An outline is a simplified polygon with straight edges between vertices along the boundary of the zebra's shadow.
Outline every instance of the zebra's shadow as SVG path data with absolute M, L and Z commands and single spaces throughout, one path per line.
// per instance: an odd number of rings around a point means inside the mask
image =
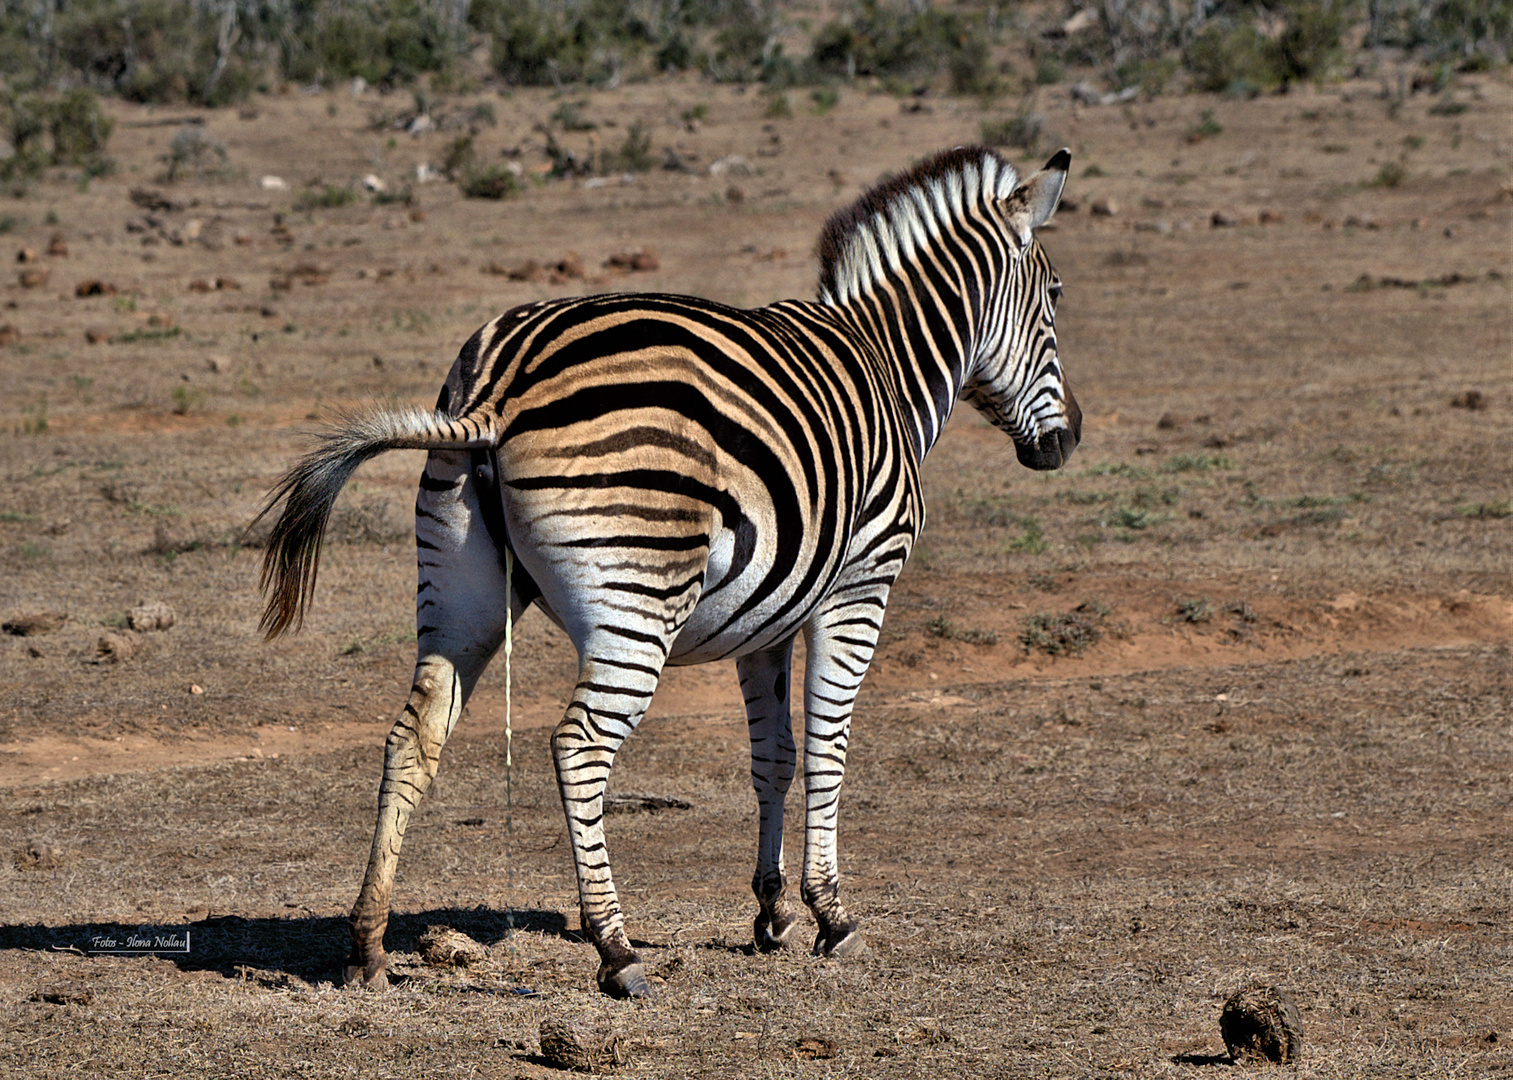
M 283 975 L 312 984 L 336 984 L 350 945 L 349 923 L 344 917 L 306 916 L 247 918 L 227 914 L 179 924 L 97 922 L 56 925 L 0 925 L 0 950 L 23 950 L 91 956 L 150 956 L 171 961 L 182 971 L 213 971 L 228 977 L 279 981 Z M 565 916 L 559 911 L 538 909 L 497 910 L 482 908 L 442 908 L 391 915 L 385 943 L 390 954 L 416 952 L 418 938 L 432 925 L 446 925 L 488 946 L 504 942 L 512 931 L 545 934 L 578 943 L 582 937 L 567 929 Z

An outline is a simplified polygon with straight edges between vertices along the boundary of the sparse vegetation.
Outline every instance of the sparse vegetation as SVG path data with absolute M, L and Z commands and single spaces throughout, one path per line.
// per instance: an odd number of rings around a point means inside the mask
M 1058 613 L 1041 612 L 1024 617 L 1019 641 L 1029 651 L 1040 651 L 1053 656 L 1078 655 L 1104 637 L 1106 619 L 1110 611 L 1104 606 L 1092 602 L 1082 604 L 1070 612 Z

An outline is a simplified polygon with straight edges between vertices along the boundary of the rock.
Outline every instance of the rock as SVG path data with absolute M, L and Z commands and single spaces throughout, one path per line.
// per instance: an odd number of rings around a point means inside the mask
M 37 261 L 39 257 L 38 253 L 35 248 L 27 247 L 22 247 L 17 251 L 16 262 L 23 264 L 32 263 Z
M 734 184 L 730 184 L 726 190 L 724 197 L 727 204 L 734 205 L 740 205 L 744 200 L 745 194 L 742 188 Z
M 21 336 L 19 330 L 12 324 L 7 323 L 0 326 L 0 347 L 13 345 L 20 341 Z
M 1181 428 L 1185 422 L 1181 415 L 1171 411 L 1166 411 L 1160 418 L 1157 423 L 1158 430 L 1173 430 Z
M 108 329 L 99 327 L 90 327 L 85 330 L 86 341 L 91 344 L 97 344 L 109 342 L 110 332 Z
M 213 291 L 214 287 L 208 280 L 202 279 L 193 279 L 188 286 L 189 291 L 199 293 L 207 293 Z
M 133 633 L 119 633 L 111 632 L 102 635 L 97 643 L 95 663 L 119 663 L 129 659 L 136 654 L 140 645 L 140 637 Z
M 446 926 L 433 925 L 428 927 L 417 942 L 419 953 L 426 963 L 439 967 L 474 966 L 487 960 L 489 955 L 486 947 L 462 933 Z
M 1236 1060 L 1265 1061 L 1281 1064 L 1297 1062 L 1302 1051 L 1302 1028 L 1298 1011 L 1289 996 L 1278 988 L 1257 983 L 1238 990 L 1226 1001 L 1220 1021 L 1221 1034 L 1231 1057 Z
M 1487 408 L 1487 398 L 1479 389 L 1468 389 L 1463 393 L 1455 396 L 1450 403 L 1452 407 L 1473 411 L 1480 411 Z
M 39 288 L 46 285 L 50 276 L 50 270 L 45 267 L 28 267 L 18 271 L 18 281 L 22 288 Z
M 165 631 L 175 625 L 176 617 L 174 611 L 168 604 L 160 601 L 145 601 L 130 610 L 127 617 L 128 626 L 136 632 Z
M 117 294 L 118 290 L 113 284 L 99 279 L 87 279 L 77 283 L 75 289 L 75 297 L 82 298 L 97 296 L 112 296 Z
M 1072 100 L 1078 104 L 1091 105 L 1101 105 L 1102 94 L 1085 79 L 1074 84 L 1068 92 Z
M 648 248 L 614 253 L 605 261 L 604 267 L 632 271 L 650 271 L 658 269 L 660 265 L 659 260 L 654 251 Z
M 1090 204 L 1089 211 L 1093 216 L 1113 217 L 1118 215 L 1119 207 L 1116 200 L 1108 196 L 1102 196 L 1093 199 Z
M 362 178 L 361 183 L 364 189 L 370 192 L 379 193 L 383 192 L 387 190 L 387 184 L 375 174 L 369 173 Z
M 289 186 L 285 180 L 278 176 L 269 174 L 261 177 L 259 181 L 259 185 L 262 190 L 269 191 L 283 191 L 288 190 Z
M 223 374 L 231 369 L 231 361 L 228 357 L 218 354 L 212 354 L 206 358 L 206 369 L 212 373 L 217 374 Z
M 749 160 L 739 155 L 732 154 L 719 158 L 709 166 L 709 174 L 716 177 L 725 176 L 738 176 L 743 177 L 753 175 L 753 170 Z
M 1226 211 L 1217 210 L 1212 213 L 1210 220 L 1211 226 L 1216 228 L 1227 227 L 1235 227 L 1241 223 L 1237 215 Z
M 59 629 L 68 619 L 66 612 L 53 612 L 40 612 L 23 615 L 1 624 L 0 628 L 6 633 L 14 636 L 29 637 L 47 634 Z
M 551 1067 L 582 1072 L 601 1071 L 609 1067 L 624 1064 L 627 1059 L 625 1039 L 617 1035 L 602 1036 L 587 1032 L 567 1021 L 557 1018 L 549 1018 L 541 1022 L 538 1034 L 540 1043 L 540 1056 Z
M 69 253 L 68 246 L 65 239 L 61 233 L 54 233 L 50 239 L 47 255 L 54 257 L 67 257 Z
M 186 209 L 189 204 L 182 200 L 174 199 L 154 189 L 132 188 L 128 193 L 130 201 L 148 212 L 176 212 Z

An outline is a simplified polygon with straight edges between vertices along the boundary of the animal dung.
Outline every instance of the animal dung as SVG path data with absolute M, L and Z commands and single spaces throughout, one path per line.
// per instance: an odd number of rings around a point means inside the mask
M 561 1069 L 584 1072 L 598 1071 L 624 1064 L 627 1059 L 627 1046 L 624 1038 L 616 1034 L 598 1035 L 560 1018 L 549 1018 L 542 1021 L 539 1030 L 540 1056 L 549 1066 Z
M 462 933 L 444 925 L 432 925 L 422 934 L 417 943 L 421 958 L 430 965 L 440 967 L 474 966 L 488 959 L 488 951 L 486 947 Z
M 127 621 L 131 629 L 139 632 L 158 631 L 166 631 L 174 625 L 176 618 L 174 611 L 168 604 L 160 601 L 145 601 L 129 611 Z
M 29 637 L 50 633 L 60 628 L 67 619 L 67 614 L 62 612 L 37 612 L 19 616 L 0 625 L 4 632 L 14 636 Z
M 98 639 L 95 663 L 119 663 L 129 659 L 137 653 L 140 643 L 140 636 L 134 633 L 121 633 L 107 632 Z
M 1221 1034 L 1232 1059 L 1255 1062 L 1267 1061 L 1279 1064 L 1294 1063 L 1300 1058 L 1302 1047 L 1302 1027 L 1298 1010 L 1289 996 L 1277 987 L 1254 983 L 1237 991 L 1226 1001 L 1220 1020 Z

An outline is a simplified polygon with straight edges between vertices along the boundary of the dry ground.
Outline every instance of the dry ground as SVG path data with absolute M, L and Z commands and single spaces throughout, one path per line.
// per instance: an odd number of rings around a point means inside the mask
M 1367 81 L 1245 101 L 1187 96 L 1092 109 L 1045 90 L 1042 158 L 1064 142 L 1075 153 L 1067 205 L 1044 240 L 1067 282 L 1060 342 L 1087 419 L 1083 448 L 1059 474 L 1027 474 L 997 432 L 963 414 L 927 464 L 932 523 L 898 590 L 856 723 L 841 835 L 847 892 L 874 949 L 858 964 L 747 955 L 754 817 L 733 673 L 713 668 L 670 672 L 653 716 L 621 755 L 613 788 L 686 800 L 690 808 L 614 817 L 609 831 L 631 927 L 661 985 L 649 1005 L 611 1004 L 594 994 L 544 740 L 574 673 L 570 649 L 543 620 L 526 620 L 518 656 L 513 814 L 504 791 L 502 679 L 484 684 L 410 833 L 388 942 L 406 982 L 386 997 L 341 993 L 332 984 L 367 846 L 382 738 L 410 677 L 413 454 L 367 465 L 345 497 L 305 634 L 265 646 L 255 636 L 257 556 L 236 539 L 322 409 L 389 395 L 428 404 L 461 340 L 496 310 L 541 296 L 606 288 L 690 292 L 748 306 L 812 291 L 811 244 L 827 214 L 924 152 L 968 141 L 1003 108 L 848 91 L 823 115 L 797 92 L 791 118 L 769 118 L 764 97 L 690 80 L 576 95 L 488 96 L 500 121 L 475 137 L 486 160 L 511 150 L 528 173 L 545 162 L 540 128 L 569 100 L 598 132 L 556 135 L 582 155 L 615 149 L 634 120 L 692 170 L 537 183 L 505 203 L 462 199 L 450 183 L 415 184 L 417 202 L 295 210 L 301 191 L 376 173 L 394 189 L 443 152 L 480 97 L 444 101 L 431 134 L 374 127 L 409 99 L 290 93 L 202 119 L 228 153 L 222 174 L 162 182 L 176 115 L 118 108 L 119 174 L 83 186 L 60 174 L 0 207 L 9 247 L 37 249 L 44 287 L 6 280 L 0 317 L 20 338 L 0 348 L 0 545 L 9 571 L 0 616 L 67 615 L 50 633 L 0 637 L 1 1045 L 11 1075 L 555 1075 L 536 1045 L 541 1020 L 564 1017 L 615 1037 L 619 1076 L 1188 1076 L 1227 1066 L 1216 1020 L 1225 996 L 1251 979 L 1282 985 L 1301 1006 L 1305 1076 L 1489 1076 L 1513 1073 L 1509 923 L 1513 604 L 1513 328 L 1509 290 L 1513 91 L 1505 74 L 1467 77 L 1445 97 L 1413 96 L 1395 108 Z M 453 972 L 421 963 L 415 941 L 429 924 L 456 926 L 491 947 L 483 965 Z M 91 955 L 94 937 L 189 931 L 189 954 Z M 178 616 L 170 630 L 135 635 L 122 625 L 141 600 L 166 601 Z M 573 251 L 586 276 L 517 280 L 493 271 L 559 263 Z M 651 247 L 659 268 L 631 273 L 603 266 L 612 254 Z M 130 188 L 156 188 L 173 206 L 147 211 L 128 199 Z M 97 663 L 106 633 L 136 651 Z M 116 292 L 76 298 L 88 279 Z

